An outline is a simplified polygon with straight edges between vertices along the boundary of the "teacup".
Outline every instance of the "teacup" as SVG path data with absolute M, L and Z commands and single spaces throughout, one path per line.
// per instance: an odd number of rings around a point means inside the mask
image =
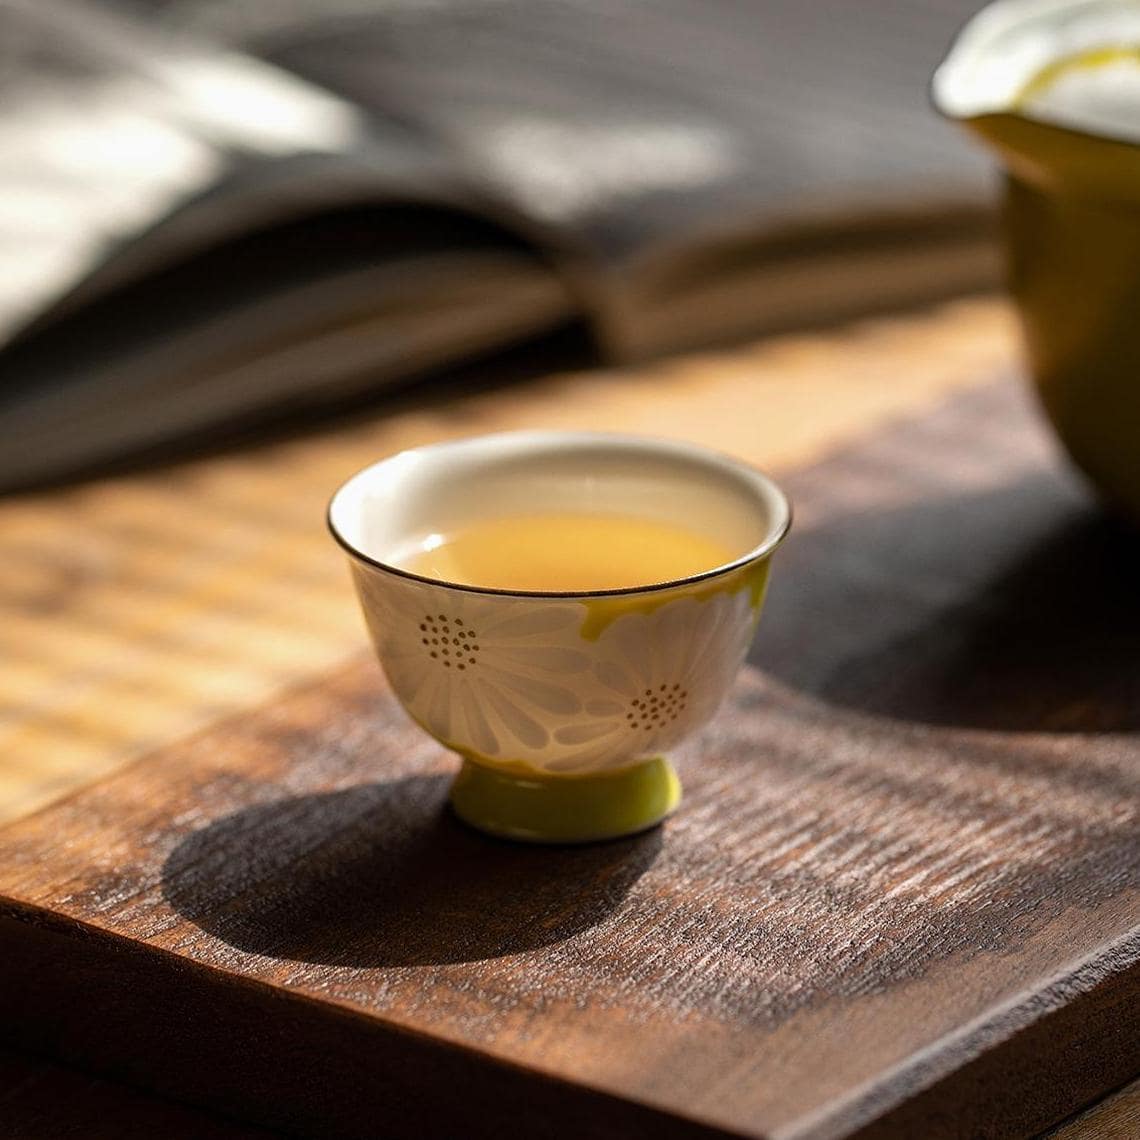
M 386 458 L 351 477 L 331 499 L 330 531 L 347 553 L 368 629 L 393 691 L 413 720 L 464 761 L 451 790 L 451 804 L 463 821 L 495 835 L 532 841 L 579 842 L 629 835 L 662 821 L 680 802 L 680 786 L 668 754 L 715 713 L 746 655 L 763 605 L 771 556 L 791 526 L 788 500 L 772 480 L 738 461 L 690 444 L 615 434 L 524 431 L 429 445 Z M 429 579 L 404 567 L 426 538 L 480 520 L 535 511 L 611 512 L 685 527 L 735 552 L 730 561 L 689 577 L 619 589 L 575 592 L 510 591 Z

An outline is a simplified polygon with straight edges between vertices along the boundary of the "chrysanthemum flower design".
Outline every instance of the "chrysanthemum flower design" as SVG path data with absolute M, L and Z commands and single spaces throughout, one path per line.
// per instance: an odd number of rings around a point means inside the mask
M 682 596 L 648 612 L 631 612 L 617 619 L 599 637 L 592 672 L 596 693 L 584 702 L 585 717 L 555 730 L 552 739 L 570 750 L 547 765 L 549 771 L 567 772 L 621 767 L 636 758 L 657 755 L 671 748 L 709 717 L 728 688 L 747 651 L 755 624 L 748 590 L 705 597 Z
M 580 677 L 588 671 L 589 659 L 578 633 L 582 618 L 582 606 L 572 603 L 525 607 L 500 598 L 417 586 L 393 589 L 390 582 L 377 585 L 384 602 L 376 608 L 372 635 L 383 644 L 382 659 L 393 689 L 415 719 L 442 741 L 459 743 L 491 760 L 533 762 L 551 746 L 550 726 L 582 712 Z
M 747 651 L 757 616 L 748 589 L 652 599 L 615 618 L 591 641 L 582 632 L 590 613 L 588 601 L 544 599 L 531 603 L 516 598 L 454 590 L 411 581 L 397 581 L 364 567 L 357 570 L 366 617 L 393 690 L 412 716 L 439 740 L 483 761 L 566 775 L 619 768 L 670 749 L 711 715 Z

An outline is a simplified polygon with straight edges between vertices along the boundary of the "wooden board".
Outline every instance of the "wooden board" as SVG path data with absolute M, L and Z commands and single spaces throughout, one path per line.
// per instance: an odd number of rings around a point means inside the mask
M 1037 1131 L 1140 1073 L 1140 619 L 1134 597 L 1137 542 L 1098 515 L 1053 462 L 1015 387 L 1002 383 L 956 398 L 935 414 L 897 425 L 790 478 L 799 527 L 779 563 L 753 661 L 724 712 L 683 758 L 688 800 L 667 827 L 618 844 L 540 851 L 493 842 L 465 830 L 441 808 L 451 761 L 401 716 L 369 662 L 169 749 L 3 832 L 0 847 L 5 975 L 0 1014 L 30 1042 L 90 1067 L 271 1125 L 323 1136 L 523 1136 L 1010 1137 Z

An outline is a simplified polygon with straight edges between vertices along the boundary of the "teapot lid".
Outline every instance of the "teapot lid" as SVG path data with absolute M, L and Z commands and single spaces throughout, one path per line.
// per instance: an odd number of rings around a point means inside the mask
M 978 13 L 963 29 L 933 77 L 931 90 L 935 106 L 949 117 L 968 120 L 995 114 L 1011 115 L 1081 133 L 1129 143 L 1140 143 L 1140 3 L 1135 0 L 997 0 Z

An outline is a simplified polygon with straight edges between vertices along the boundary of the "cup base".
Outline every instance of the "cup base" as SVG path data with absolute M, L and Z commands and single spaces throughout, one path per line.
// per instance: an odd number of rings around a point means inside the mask
M 619 771 L 577 776 L 519 775 L 489 768 L 466 759 L 450 790 L 450 800 L 455 813 L 470 826 L 495 836 L 534 843 L 581 843 L 606 840 L 634 834 L 658 824 L 675 810 L 681 799 L 681 785 L 671 763 L 664 757 L 657 757 Z

